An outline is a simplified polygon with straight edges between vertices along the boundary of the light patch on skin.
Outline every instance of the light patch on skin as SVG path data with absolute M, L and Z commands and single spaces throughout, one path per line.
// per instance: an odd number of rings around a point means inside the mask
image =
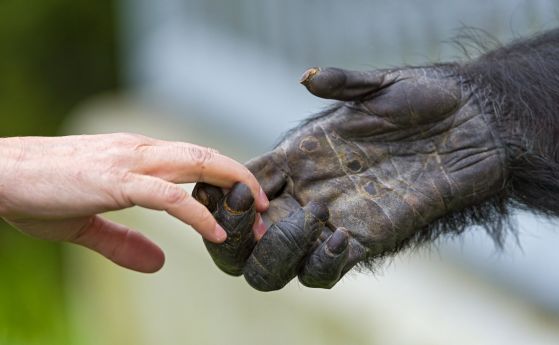
M 299 148 L 302 151 L 308 153 L 314 152 L 320 149 L 320 143 L 318 139 L 316 137 L 312 136 L 307 136 L 300 141 Z
M 389 187 L 377 180 L 373 181 L 368 181 L 362 185 L 360 189 L 361 195 L 368 199 L 375 200 L 381 199 L 391 192 L 393 192 L 393 188 Z

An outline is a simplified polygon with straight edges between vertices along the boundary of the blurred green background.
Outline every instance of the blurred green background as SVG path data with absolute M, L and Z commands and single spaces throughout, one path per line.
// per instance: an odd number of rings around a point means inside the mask
M 168 140 L 181 140 L 211 146 L 241 162 L 268 150 L 282 133 L 307 115 L 319 111 L 329 103 L 312 97 L 296 82 L 301 72 L 313 65 L 366 69 L 460 58 L 460 52 L 448 41 L 462 24 L 480 27 L 504 41 L 558 26 L 559 4 L 553 0 L 390 1 L 374 0 L 158 0 L 83 1 L 55 0 L 30 1 L 0 0 L 0 136 L 86 134 L 128 131 Z M 106 215 L 145 233 L 166 251 L 166 267 L 152 276 L 122 270 L 96 254 L 75 246 L 32 240 L 0 222 L 0 345 L 42 345 L 269 344 L 349 344 L 434 345 L 559 344 L 559 272 L 548 268 L 559 259 L 559 236 L 551 224 L 520 214 L 522 250 L 510 242 L 504 255 L 496 255 L 491 242 L 479 231 L 472 231 L 457 242 L 442 243 L 436 256 L 425 250 L 402 255 L 374 275 L 352 273 L 329 291 L 306 289 L 294 281 L 281 291 L 263 294 L 252 290 L 242 279 L 224 275 L 212 264 L 197 233 L 165 214 L 135 208 Z
M 114 2 L 109 0 L 86 1 L 62 0 L 24 1 L 14 0 L 2 0 L 0 4 L 0 111 L 1 117 L 0 136 L 26 136 L 31 135 L 48 136 L 57 134 L 61 124 L 75 106 L 93 94 L 118 88 Z M 67 312 L 61 250 L 59 245 L 31 239 L 0 223 L 0 344 L 70 344 L 74 334 Z

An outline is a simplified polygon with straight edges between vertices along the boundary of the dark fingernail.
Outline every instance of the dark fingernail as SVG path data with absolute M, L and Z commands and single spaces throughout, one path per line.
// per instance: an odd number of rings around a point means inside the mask
M 341 229 L 338 229 L 333 233 L 327 241 L 326 244 L 327 247 L 330 252 L 336 255 L 340 254 L 348 247 L 349 236 L 347 232 Z
M 329 216 L 329 212 L 328 208 L 324 205 L 318 202 L 311 201 L 306 207 L 318 220 L 322 222 L 326 222 L 328 220 Z
M 236 183 L 233 187 L 230 192 L 225 199 L 225 207 L 229 210 L 235 212 L 243 212 L 249 210 L 254 203 L 254 199 L 252 195 L 250 190 L 247 185 L 240 183 Z
M 317 67 L 313 67 L 304 72 L 299 81 L 301 84 L 306 85 L 320 70 L 321 69 Z
M 215 186 L 204 183 L 198 183 L 195 187 L 192 194 L 195 198 L 197 200 L 205 206 L 212 212 L 216 209 L 219 201 L 222 198 L 223 194 L 220 188 Z

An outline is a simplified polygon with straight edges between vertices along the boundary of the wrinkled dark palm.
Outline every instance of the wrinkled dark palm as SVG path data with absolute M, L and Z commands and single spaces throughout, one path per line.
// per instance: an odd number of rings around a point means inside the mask
M 504 180 L 504 155 L 502 147 L 493 131 L 492 115 L 483 113 L 470 90 L 453 71 L 453 65 L 385 71 L 353 72 L 336 69 L 311 69 L 304 76 L 303 84 L 315 95 L 342 101 L 331 110 L 308 121 L 293 131 L 272 152 L 248 162 L 248 166 L 262 184 L 271 201 L 271 208 L 264 216 L 268 224 L 274 224 L 242 264 L 242 273 L 256 289 L 269 290 L 280 288 L 297 274 L 304 285 L 315 287 L 331 287 L 358 262 L 390 251 L 435 220 L 451 212 L 479 203 L 499 191 Z M 290 222 L 287 215 L 312 201 L 328 208 L 329 218 L 316 234 L 302 241 L 297 237 L 309 232 L 303 225 Z M 282 219 L 300 230 L 285 232 L 278 224 Z M 298 258 L 287 270 L 286 258 L 294 256 Z M 297 243 L 293 248 L 285 248 L 285 241 Z M 285 270 L 279 275 L 274 272 Z

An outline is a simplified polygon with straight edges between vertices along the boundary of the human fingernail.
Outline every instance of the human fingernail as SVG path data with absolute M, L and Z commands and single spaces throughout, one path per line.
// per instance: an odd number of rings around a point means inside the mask
M 267 209 L 269 206 L 269 202 L 268 198 L 266 194 L 263 190 L 264 189 L 260 188 L 259 197 L 261 201 L 264 208 L 265 209 Z
M 256 239 L 259 240 L 265 234 L 266 230 L 266 228 L 261 216 L 259 215 L 261 214 L 257 214 L 256 217 L 255 223 L 253 227 L 254 232 L 256 236 Z
M 216 223 L 215 229 L 214 231 L 214 235 L 217 242 L 220 243 L 226 240 L 227 236 L 227 234 L 225 230 L 218 224 Z

